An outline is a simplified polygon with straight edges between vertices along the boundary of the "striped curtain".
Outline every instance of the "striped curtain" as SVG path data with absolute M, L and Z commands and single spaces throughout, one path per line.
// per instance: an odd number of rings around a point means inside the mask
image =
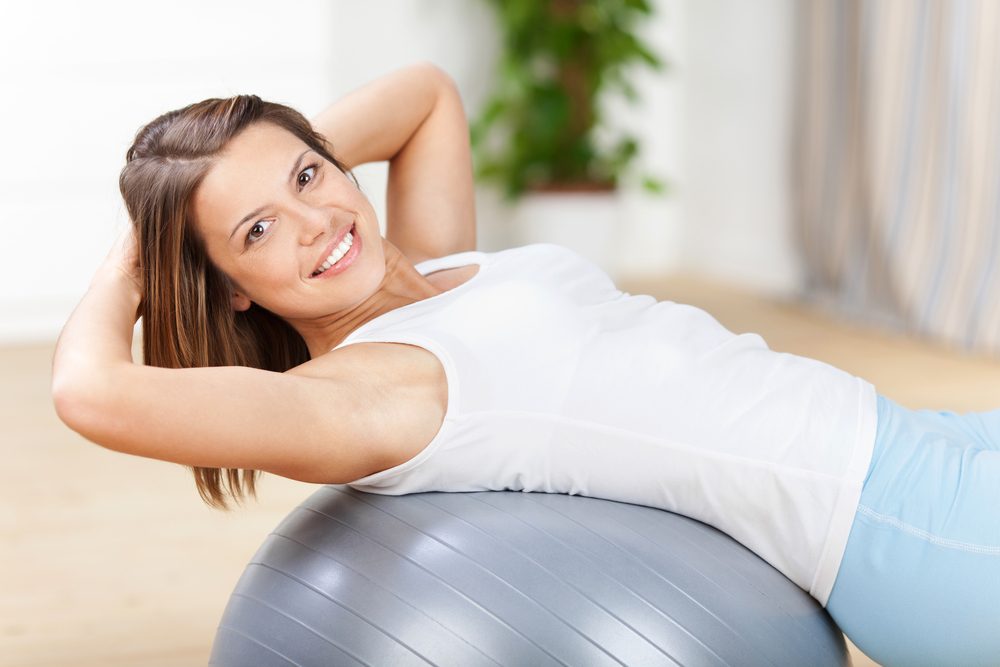
M 847 0 L 798 3 L 797 106 L 793 166 L 797 241 L 804 255 L 808 296 L 854 319 L 932 338 L 953 347 L 1000 356 L 1000 2 L 993 0 Z

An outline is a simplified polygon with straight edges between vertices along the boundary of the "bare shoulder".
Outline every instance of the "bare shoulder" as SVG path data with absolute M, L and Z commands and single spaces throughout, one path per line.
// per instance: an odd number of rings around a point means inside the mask
M 447 291 L 462 284 L 472 278 L 479 270 L 479 266 L 475 264 L 463 266 L 448 269 L 443 269 L 428 274 L 424 277 L 436 287 L 442 290 Z

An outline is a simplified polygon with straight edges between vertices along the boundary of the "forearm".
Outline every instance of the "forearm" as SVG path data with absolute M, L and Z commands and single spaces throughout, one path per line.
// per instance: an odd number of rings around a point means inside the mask
M 101 397 L 113 383 L 116 369 L 132 364 L 131 349 L 133 332 L 139 300 L 138 291 L 127 275 L 111 266 L 105 265 L 95 275 L 88 290 L 68 320 L 57 342 L 52 369 L 52 393 L 60 418 L 75 430 L 81 431 L 81 423 L 90 417 L 91 407 L 100 404 Z
M 314 126 L 332 145 L 335 156 L 350 168 L 366 163 L 392 160 L 408 142 L 431 112 L 442 95 L 454 94 L 450 80 L 441 70 L 431 64 L 417 64 L 394 71 L 348 94 L 331 105 L 312 120 Z

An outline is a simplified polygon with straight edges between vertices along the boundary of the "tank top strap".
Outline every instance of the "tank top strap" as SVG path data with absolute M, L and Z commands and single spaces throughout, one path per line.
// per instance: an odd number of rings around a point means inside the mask
M 436 258 L 425 260 L 414 265 L 414 268 L 423 275 L 426 275 L 436 271 L 464 266 L 475 263 L 482 264 L 484 261 L 484 252 L 477 250 L 472 250 L 451 254 Z

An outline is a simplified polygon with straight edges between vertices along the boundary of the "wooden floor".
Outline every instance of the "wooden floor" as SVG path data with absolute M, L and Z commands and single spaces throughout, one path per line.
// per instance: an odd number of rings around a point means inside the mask
M 0 472 L 0 666 L 158 667 L 206 664 L 218 620 L 241 571 L 266 534 L 316 486 L 264 476 L 258 504 L 225 515 L 202 506 L 186 468 L 110 452 L 84 441 L 57 421 L 49 395 L 51 344 L 0 348 L 0 444 L 4 463 Z M 643 283 L 621 283 L 622 290 L 702 306 L 733 332 L 753 331 L 762 334 L 772 349 L 806 355 L 828 362 L 873 382 L 882 393 L 908 406 L 961 410 L 984 410 L 1000 406 L 1000 363 L 948 352 L 932 345 L 850 327 L 791 304 L 769 301 L 693 278 L 674 278 Z M 855 665 L 875 664 L 855 652 Z

